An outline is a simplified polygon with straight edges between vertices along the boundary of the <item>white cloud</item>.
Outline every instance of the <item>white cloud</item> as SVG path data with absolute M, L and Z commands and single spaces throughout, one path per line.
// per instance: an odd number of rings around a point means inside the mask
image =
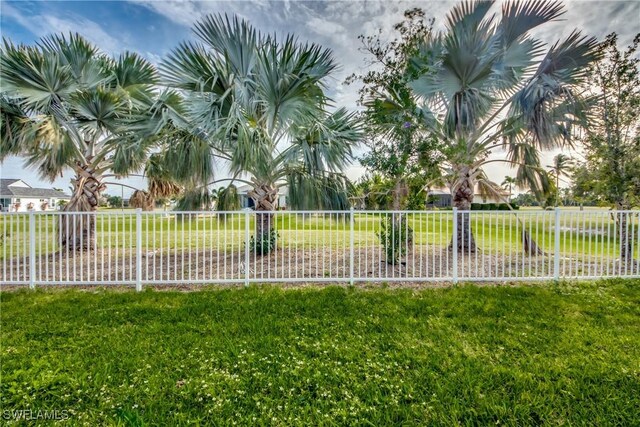
M 131 0 L 134 5 L 139 5 L 187 29 L 208 13 L 224 13 L 235 14 L 250 21 L 254 26 L 264 32 L 294 33 L 303 41 L 315 42 L 332 49 L 340 68 L 328 83 L 331 94 L 337 106 L 344 106 L 350 109 L 356 109 L 358 84 L 344 85 L 344 79 L 352 73 L 366 71 L 365 55 L 358 49 L 362 46 L 357 38 L 359 34 L 372 35 L 380 29 L 383 40 L 394 39 L 393 25 L 401 21 L 405 10 L 417 7 L 424 9 L 427 18 L 436 17 L 436 29 L 443 29 L 447 13 L 457 1 L 452 0 L 442 1 L 301 1 L 175 1 Z M 542 26 L 534 32 L 545 41 L 550 44 L 566 36 L 576 27 L 585 33 L 600 38 L 613 31 L 619 32 L 620 43 L 626 46 L 640 29 L 640 1 L 570 1 L 565 3 L 567 12 L 560 21 Z M 109 34 L 98 24 L 99 18 L 88 18 L 62 13 L 63 8 L 54 8 L 56 13 L 47 15 L 37 13 L 30 16 L 3 1 L 2 6 L 3 19 L 9 17 L 38 35 L 62 31 L 78 31 L 107 51 L 118 52 L 128 47 L 127 39 L 121 34 Z M 514 173 L 508 167 L 495 163 L 488 172 L 492 179 L 501 181 L 505 175 Z M 157 64 L 161 53 L 143 49 L 145 57 Z M 554 153 L 544 154 L 543 165 L 549 164 Z M 181 40 L 173 40 L 172 44 L 166 46 L 167 51 L 172 48 Z M 161 28 L 162 20 L 152 23 L 155 29 Z M 353 168 L 350 173 L 357 173 L 363 169 L 359 166 Z M 132 29 L 131 33 L 139 38 L 141 33 Z M 493 7 L 497 12 L 501 8 L 499 2 Z
M 63 17 L 51 14 L 41 15 L 36 14 L 27 16 L 17 9 L 6 3 L 2 4 L 2 13 L 6 16 L 11 18 L 24 27 L 36 35 L 41 37 L 57 33 L 80 33 L 87 39 L 95 44 L 104 51 L 110 53 L 117 53 L 125 50 L 126 46 L 123 40 L 118 40 L 106 32 L 98 23 L 83 17 L 75 15 L 70 15 L 67 17 Z

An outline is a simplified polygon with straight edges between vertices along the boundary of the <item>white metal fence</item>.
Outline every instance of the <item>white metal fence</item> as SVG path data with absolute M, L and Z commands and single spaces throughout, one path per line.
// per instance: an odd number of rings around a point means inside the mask
M 0 214 L 0 283 L 5 285 L 90 284 L 130 284 L 141 290 L 144 284 L 168 284 L 290 282 L 499 281 L 613 277 L 640 277 L 640 211 L 454 211 L 281 211 L 265 213 L 249 212 L 148 212 L 134 211 L 83 213 L 41 212 Z M 256 226 L 266 215 L 276 233 L 275 246 L 268 254 L 260 254 L 260 246 L 255 244 Z M 73 244 L 63 244 L 65 230 Z

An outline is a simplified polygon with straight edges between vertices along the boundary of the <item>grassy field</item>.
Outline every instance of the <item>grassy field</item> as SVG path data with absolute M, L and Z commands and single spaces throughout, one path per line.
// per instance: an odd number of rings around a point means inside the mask
M 142 215 L 142 240 L 145 250 L 168 250 L 212 247 L 218 250 L 239 249 L 245 244 L 245 213 L 235 213 L 228 221 L 221 221 L 213 214 L 192 215 L 181 221 L 171 212 L 164 215 Z M 472 214 L 472 228 L 479 247 L 487 253 L 503 252 L 510 253 L 522 251 L 521 236 L 524 227 L 544 251 L 554 251 L 554 212 L 524 210 L 516 215 L 508 213 L 494 213 L 477 211 Z M 614 221 L 606 212 L 582 211 L 566 211 L 561 222 L 561 253 L 579 256 L 617 256 L 619 232 Z M 335 214 L 331 217 L 316 215 L 298 215 L 282 212 L 275 217 L 275 226 L 280 235 L 279 247 L 346 247 L 350 238 L 350 225 L 348 217 Z M 126 210 L 99 216 L 97 222 L 97 248 L 131 248 L 135 240 L 136 219 L 134 211 Z M 453 224 L 450 211 L 441 211 L 428 214 L 409 214 L 407 225 L 413 229 L 415 245 L 447 246 L 452 234 Z M 26 255 L 29 245 L 28 234 L 29 224 L 27 215 L 0 216 L 0 257 Z M 354 243 L 356 247 L 368 247 L 380 244 L 376 234 L 380 228 L 381 214 L 357 213 L 354 220 Z M 36 253 L 48 254 L 57 251 L 57 216 L 38 215 L 36 219 Z M 629 218 L 636 256 L 640 256 L 640 225 L 637 215 Z M 249 223 L 250 230 L 254 230 L 255 222 L 252 214 Z
M 640 425 L 640 281 L 611 280 L 591 283 L 512 287 L 462 287 L 424 290 L 359 289 L 332 287 L 288 290 L 270 287 L 213 290 L 191 293 L 149 290 L 141 293 L 95 290 L 18 291 L 1 293 L 1 412 L 23 409 L 68 411 L 68 425 L 261 425 L 278 426 L 303 425 Z

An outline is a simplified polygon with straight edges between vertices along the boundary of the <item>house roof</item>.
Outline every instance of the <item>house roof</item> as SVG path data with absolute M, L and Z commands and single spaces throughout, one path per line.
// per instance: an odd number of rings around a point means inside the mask
M 48 188 L 35 188 L 28 186 L 26 187 L 14 185 L 22 180 L 18 179 L 0 179 L 0 197 L 5 197 L 9 198 L 13 197 L 36 198 L 52 198 L 69 199 L 71 197 L 60 191 Z
M 433 189 L 428 191 L 428 195 L 451 195 L 451 193 L 449 190 L 441 189 Z

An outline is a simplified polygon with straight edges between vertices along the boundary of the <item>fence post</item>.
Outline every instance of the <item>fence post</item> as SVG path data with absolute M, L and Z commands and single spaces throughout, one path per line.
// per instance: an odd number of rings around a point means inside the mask
M 35 289 L 36 263 L 36 227 L 35 214 L 33 211 L 29 211 L 29 276 L 29 285 L 30 289 Z
M 559 255 L 560 247 L 560 210 L 557 206 L 555 209 L 555 223 L 554 256 L 554 280 L 557 281 L 559 280 L 560 258 L 560 253 Z
M 247 287 L 249 286 L 249 282 L 250 272 L 249 268 L 250 248 L 250 219 L 249 215 L 250 211 L 247 209 L 245 212 L 245 271 L 244 286 Z
M 353 286 L 354 284 L 354 209 L 352 206 L 350 209 L 350 277 L 350 285 Z
M 458 245 L 457 247 L 458 241 L 458 227 L 457 223 L 458 215 L 458 209 L 455 207 L 453 207 L 453 236 L 452 241 L 453 263 L 453 283 L 456 284 L 458 283 Z
M 142 209 L 138 208 L 136 211 L 136 291 L 142 291 Z

